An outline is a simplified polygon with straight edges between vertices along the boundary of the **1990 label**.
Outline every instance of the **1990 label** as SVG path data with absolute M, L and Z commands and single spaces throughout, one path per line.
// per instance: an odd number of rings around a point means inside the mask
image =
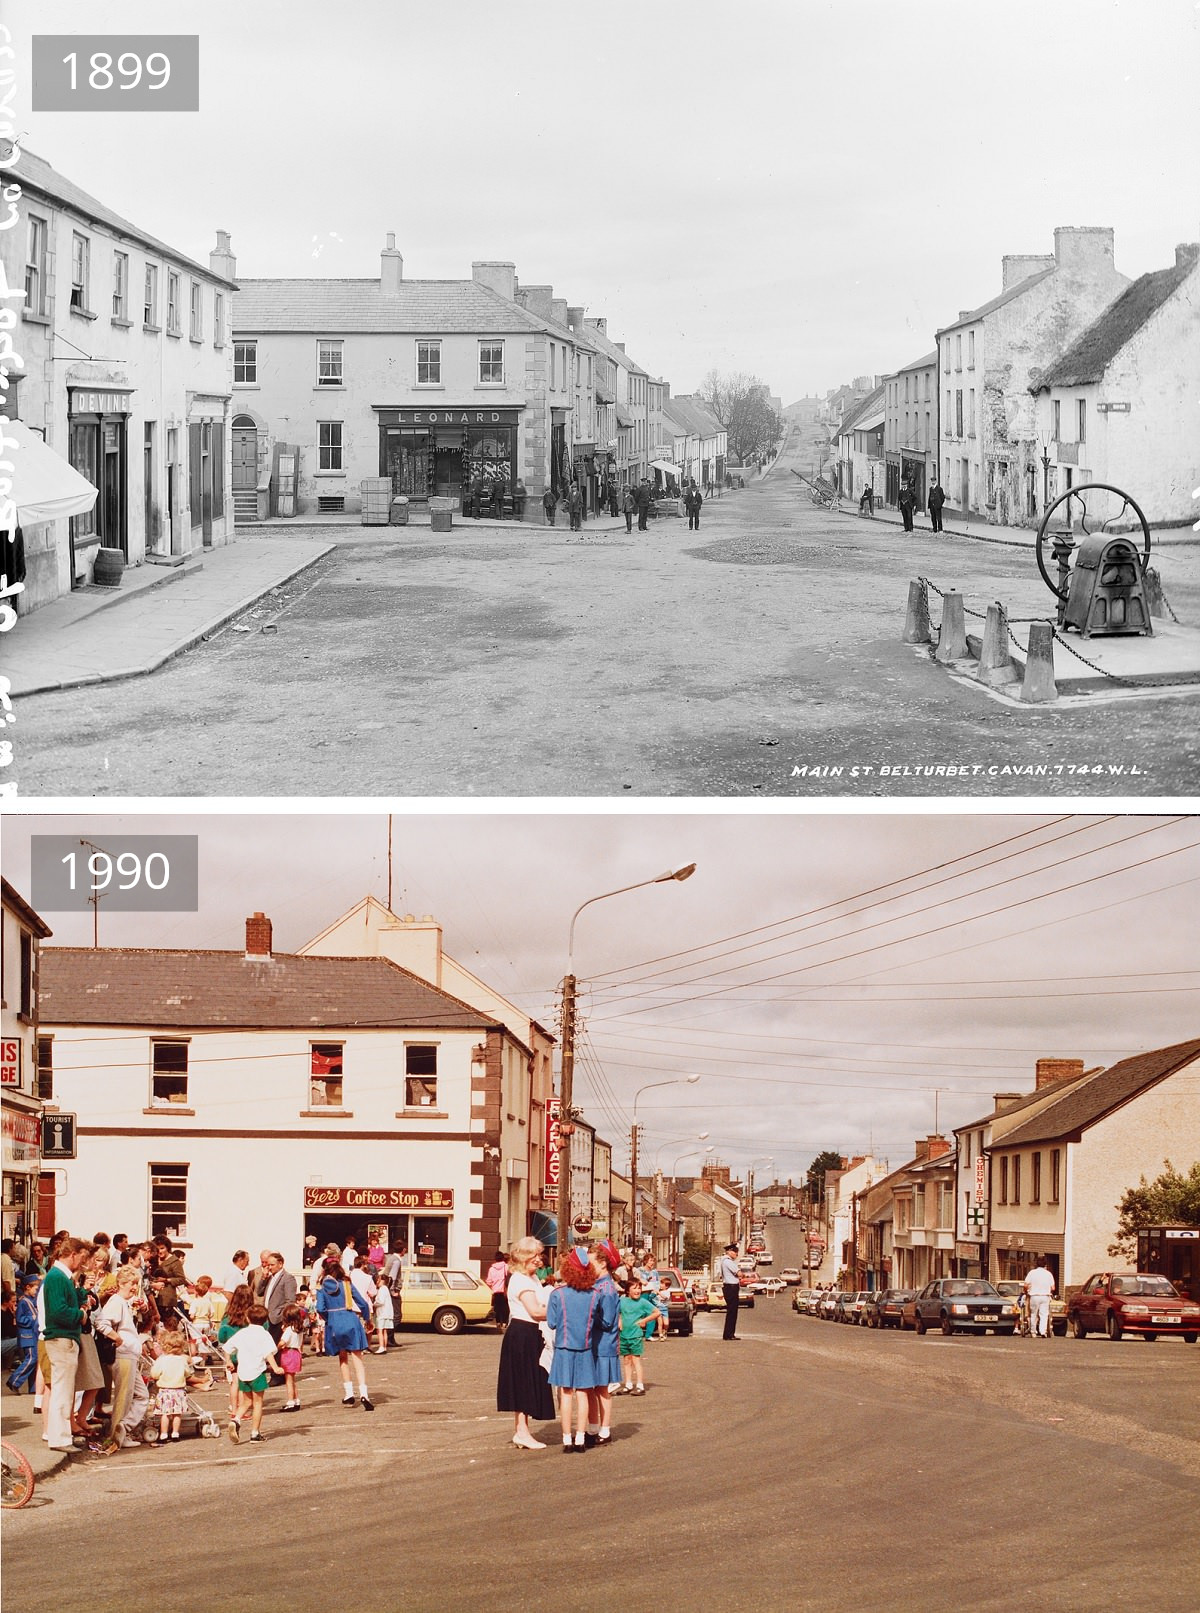
M 103 912 L 194 912 L 198 910 L 198 836 L 157 835 L 101 835 L 94 841 L 78 835 L 31 836 L 31 881 L 33 906 L 47 912 L 84 912 L 97 900 Z

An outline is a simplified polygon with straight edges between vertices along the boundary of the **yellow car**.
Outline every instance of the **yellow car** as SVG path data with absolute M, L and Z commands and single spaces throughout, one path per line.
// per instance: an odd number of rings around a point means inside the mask
M 396 1320 L 401 1325 L 432 1325 L 440 1334 L 451 1335 L 461 1332 L 466 1324 L 487 1321 L 492 1315 L 492 1293 L 482 1281 L 463 1270 L 423 1267 L 404 1267 L 402 1274 L 402 1285 Z

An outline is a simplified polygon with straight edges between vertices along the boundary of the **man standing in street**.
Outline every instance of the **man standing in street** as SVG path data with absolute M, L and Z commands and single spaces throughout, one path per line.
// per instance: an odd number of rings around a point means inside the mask
M 913 515 L 915 504 L 914 494 L 910 482 L 906 479 L 902 485 L 898 497 L 898 505 L 903 521 L 903 527 L 906 532 L 913 532 Z
M 720 1274 L 725 1306 L 725 1318 L 723 1336 L 724 1341 L 736 1341 L 736 1329 L 740 1295 L 740 1281 L 737 1260 L 739 1246 L 735 1242 L 727 1245 L 720 1263 Z
M 627 485 L 624 490 L 622 501 L 622 508 L 626 521 L 627 534 L 632 532 L 632 518 L 637 505 L 637 499 L 632 486 Z
M 1029 1306 L 1030 1326 L 1030 1336 L 1046 1338 L 1049 1334 L 1049 1312 L 1050 1300 L 1055 1290 L 1055 1281 L 1053 1275 L 1046 1267 L 1043 1259 L 1039 1259 L 1036 1265 L 1028 1272 L 1023 1285 Z
M 83 1308 L 74 1277 L 90 1254 L 90 1246 L 80 1238 L 68 1237 L 60 1247 L 57 1260 L 47 1273 L 42 1288 L 45 1321 L 43 1337 L 50 1366 L 50 1399 L 46 1427 L 47 1442 L 53 1451 L 70 1451 L 74 1449 L 71 1423 L 74 1406 L 76 1369 L 78 1365 Z
M 651 498 L 648 480 L 643 478 L 637 491 L 638 531 L 648 531 L 648 520 Z
M 943 531 L 942 520 L 942 511 L 945 500 L 945 495 L 940 483 L 936 478 L 929 492 L 927 503 L 927 507 L 931 522 L 931 531 L 938 532 Z
M 282 1331 L 282 1319 L 284 1310 L 295 1301 L 297 1290 L 296 1278 L 285 1269 L 282 1253 L 272 1252 L 268 1257 L 269 1276 L 263 1295 L 262 1302 L 268 1313 L 267 1327 L 276 1343 L 280 1342 Z
M 544 492 L 542 501 L 547 525 L 555 526 L 555 519 L 557 504 L 557 497 L 552 488 L 548 486 Z

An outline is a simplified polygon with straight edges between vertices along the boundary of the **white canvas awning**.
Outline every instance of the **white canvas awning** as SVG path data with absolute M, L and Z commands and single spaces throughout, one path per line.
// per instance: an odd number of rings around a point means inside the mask
M 17 523 L 23 526 L 86 513 L 94 506 L 98 493 L 92 484 L 20 420 L 11 420 L 0 425 L 0 460 L 12 466 L 11 470 L 0 470 L 0 478 L 12 482 L 9 499 L 0 501 L 0 516 L 9 500 L 15 507 Z
M 683 467 L 671 462 L 657 460 L 650 462 L 651 468 L 656 469 L 665 475 L 669 475 L 678 478 L 683 474 Z

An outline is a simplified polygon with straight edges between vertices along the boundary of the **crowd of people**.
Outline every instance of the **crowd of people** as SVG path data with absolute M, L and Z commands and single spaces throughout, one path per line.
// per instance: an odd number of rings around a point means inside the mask
M 310 1236 L 302 1257 L 307 1280 L 297 1280 L 278 1251 L 263 1249 L 255 1266 L 248 1251 L 237 1249 L 219 1282 L 210 1275 L 188 1277 L 181 1254 L 165 1234 L 143 1242 L 101 1232 L 86 1240 L 61 1230 L 45 1245 L 2 1240 L 5 1387 L 12 1393 L 32 1393 L 44 1442 L 52 1449 L 110 1456 L 132 1447 L 162 1448 L 182 1438 L 189 1417 L 219 1433 L 219 1419 L 192 1399 L 196 1392 L 228 1386 L 226 1432 L 233 1444 L 262 1442 L 267 1389 L 283 1388 L 282 1414 L 301 1411 L 299 1386 L 305 1350 L 337 1360 L 343 1405 L 371 1412 L 366 1356 L 386 1354 L 400 1319 L 405 1246 L 387 1250 L 371 1239 L 319 1246 Z M 569 1250 L 553 1269 L 541 1243 L 528 1236 L 498 1255 L 486 1274 L 501 1341 L 496 1408 L 513 1416 L 512 1443 L 521 1449 L 545 1449 L 530 1424 L 560 1420 L 563 1450 L 572 1453 L 607 1444 L 611 1436 L 613 1396 L 646 1393 L 642 1362 L 648 1340 L 668 1335 L 668 1299 L 652 1254 L 640 1262 L 605 1239 Z
M 611 1439 L 614 1394 L 645 1394 L 642 1360 L 648 1338 L 667 1336 L 669 1314 L 653 1255 L 639 1267 L 631 1250 L 620 1251 L 607 1239 L 572 1248 L 558 1262 L 556 1273 L 545 1264 L 545 1247 L 531 1236 L 517 1242 L 507 1257 L 503 1299 L 506 1317 L 498 1371 L 497 1410 L 513 1414 L 512 1444 L 519 1449 L 540 1450 L 548 1445 L 534 1433 L 531 1423 L 553 1422 L 556 1415 L 552 1390 L 557 1388 L 562 1450 L 570 1455 L 606 1446 Z M 500 1284 L 499 1257 L 487 1274 L 494 1296 Z
M 46 1244 L 5 1239 L 0 1250 L 5 1386 L 11 1393 L 32 1393 L 46 1444 L 55 1451 L 86 1450 L 103 1457 L 140 1444 L 168 1444 L 181 1438 L 183 1420 L 192 1413 L 215 1426 L 212 1416 L 191 1404 L 191 1392 L 213 1388 L 218 1372 L 228 1383 L 228 1433 L 233 1443 L 262 1441 L 265 1393 L 272 1382 L 285 1388 L 284 1413 L 301 1410 L 298 1384 L 305 1348 L 338 1360 L 343 1404 L 373 1412 L 364 1357 L 385 1352 L 394 1339 L 405 1247 L 387 1251 L 375 1241 L 359 1252 L 356 1238 L 319 1249 L 310 1237 L 303 1254 L 311 1279 L 299 1285 L 279 1251 L 263 1249 L 255 1267 L 247 1250 L 236 1250 L 220 1283 L 208 1274 L 189 1279 L 180 1254 L 166 1235 L 133 1244 L 126 1234 L 98 1233 L 86 1240 L 60 1230 Z

